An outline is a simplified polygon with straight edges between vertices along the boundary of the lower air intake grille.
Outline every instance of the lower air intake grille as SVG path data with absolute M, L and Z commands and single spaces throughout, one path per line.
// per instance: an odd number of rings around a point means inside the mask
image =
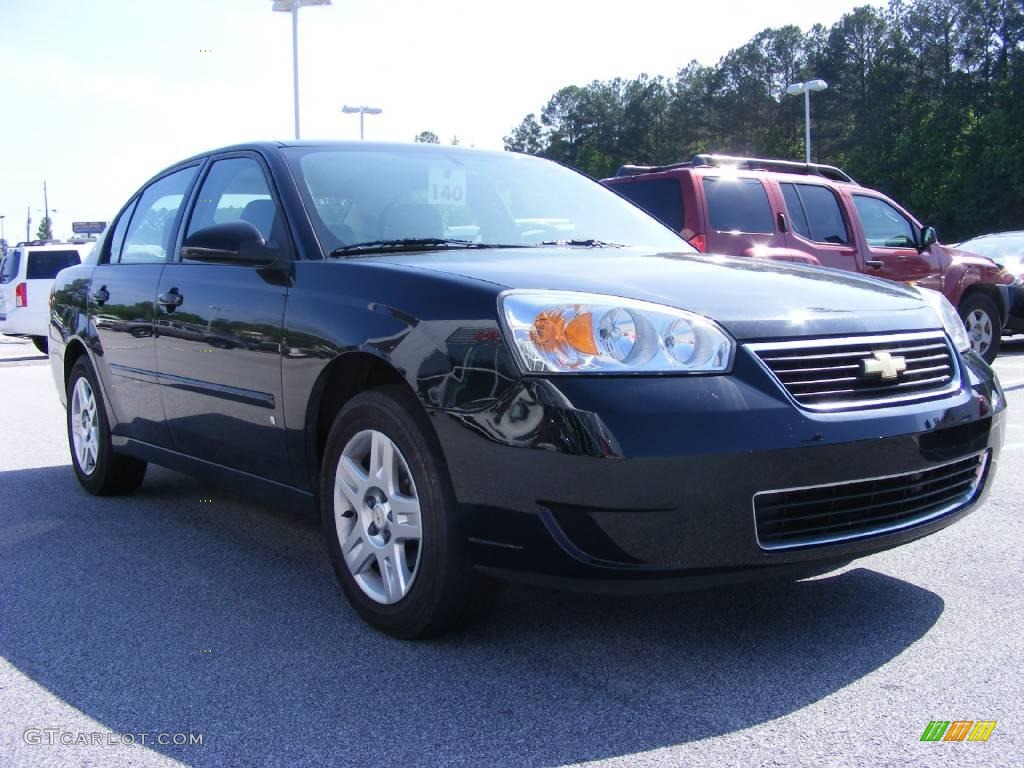
M 754 497 L 754 511 L 757 536 L 760 547 L 766 550 L 789 549 L 827 544 L 900 530 L 955 512 L 973 501 L 982 485 L 989 455 L 987 451 L 958 461 L 915 472 L 843 483 L 757 493 Z

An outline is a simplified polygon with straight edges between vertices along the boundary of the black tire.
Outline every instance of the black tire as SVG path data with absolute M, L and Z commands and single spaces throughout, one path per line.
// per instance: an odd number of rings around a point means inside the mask
M 109 425 L 102 396 L 92 367 L 87 358 L 82 357 L 74 364 L 68 381 L 67 396 L 67 434 L 73 469 L 80 484 L 90 494 L 101 496 L 129 494 L 137 490 L 143 481 L 147 466 L 146 462 L 133 457 L 117 453 L 113 450 Z M 93 397 L 92 411 L 95 415 L 96 437 L 94 441 L 94 460 L 86 467 L 81 466 L 75 447 L 72 426 L 74 397 L 79 380 L 85 380 Z
M 979 293 L 973 293 L 962 300 L 958 308 L 959 314 L 967 329 L 972 341 L 972 348 L 990 365 L 997 357 L 1001 344 L 1001 317 L 995 304 L 989 297 Z M 972 326 L 978 323 L 982 324 L 979 330 L 990 335 L 990 342 L 986 345 L 976 343 L 976 335 L 972 333 Z
M 32 336 L 31 339 L 37 350 L 43 354 L 48 354 L 48 338 L 41 336 Z
M 464 625 L 476 614 L 485 591 L 487 580 L 473 569 L 467 556 L 465 538 L 457 516 L 454 495 L 443 456 L 424 413 L 412 395 L 397 387 L 387 387 L 361 393 L 348 402 L 336 417 L 327 441 L 321 473 L 320 497 L 323 531 L 329 555 L 337 577 L 350 603 L 366 622 L 385 633 L 404 639 L 413 639 L 439 634 Z M 339 460 L 350 439 L 367 430 L 380 432 L 394 443 L 408 467 L 419 503 L 422 537 L 418 544 L 416 574 L 404 596 L 390 604 L 374 601 L 359 585 L 344 559 L 335 514 L 335 486 Z

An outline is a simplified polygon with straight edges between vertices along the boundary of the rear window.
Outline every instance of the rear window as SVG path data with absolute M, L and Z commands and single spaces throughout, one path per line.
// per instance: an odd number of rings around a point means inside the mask
M 759 180 L 751 178 L 733 178 L 705 177 L 703 181 L 711 229 L 722 232 L 770 233 L 774 231 L 771 209 L 765 189 Z
M 680 183 L 675 179 L 652 179 L 611 185 L 611 188 L 669 227 L 678 232 L 684 228 L 684 209 Z
M 81 260 L 77 250 L 48 250 L 29 252 L 26 273 L 26 279 L 54 279 L 63 268 L 79 264 Z
M 818 243 L 841 244 L 848 244 L 849 240 L 845 223 L 834 193 L 827 188 L 819 185 L 790 183 L 782 183 L 781 186 L 793 229 L 807 239 Z
M 11 281 L 18 275 L 20 264 L 21 250 L 10 250 L 0 265 L 0 283 L 7 283 Z

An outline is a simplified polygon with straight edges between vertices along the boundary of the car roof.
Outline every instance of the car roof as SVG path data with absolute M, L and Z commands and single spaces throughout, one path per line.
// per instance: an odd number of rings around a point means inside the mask
M 284 148 L 300 147 L 311 148 L 315 147 L 344 149 L 369 148 L 388 150 L 401 149 L 428 152 L 438 152 L 443 150 L 447 152 L 501 155 L 511 154 L 502 150 L 493 150 L 455 145 L 445 145 L 417 142 L 379 142 L 359 140 L 267 140 L 242 143 L 209 149 L 178 161 L 157 173 L 154 178 L 170 170 L 214 155 L 246 151 L 254 151 L 266 153 L 278 151 Z

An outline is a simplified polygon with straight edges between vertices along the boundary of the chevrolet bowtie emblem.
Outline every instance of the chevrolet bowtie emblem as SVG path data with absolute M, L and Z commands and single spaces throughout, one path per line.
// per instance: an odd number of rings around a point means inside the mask
M 907 369 L 906 359 L 902 357 L 894 356 L 887 352 L 874 352 L 872 358 L 866 358 L 861 361 L 863 365 L 863 372 L 865 376 L 879 375 L 884 380 L 892 380 L 898 378 L 899 374 Z

